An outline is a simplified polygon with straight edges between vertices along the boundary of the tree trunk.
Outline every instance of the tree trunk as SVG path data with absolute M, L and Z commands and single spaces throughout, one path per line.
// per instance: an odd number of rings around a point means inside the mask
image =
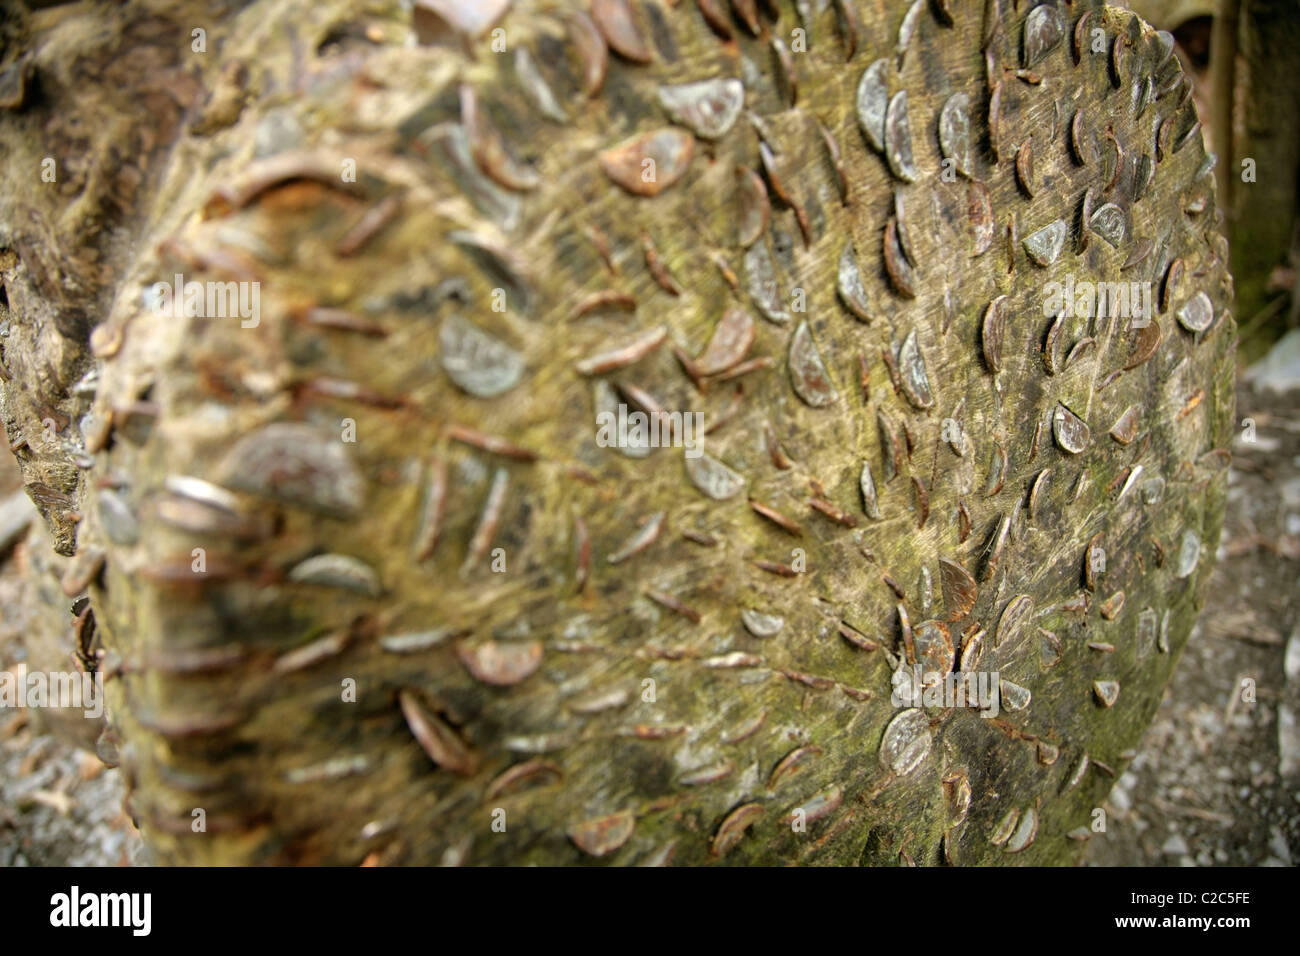
M 1300 17 L 1292 0 L 1244 0 L 1240 10 L 1240 39 L 1245 90 L 1241 104 L 1245 109 L 1239 129 L 1243 137 L 1235 145 L 1226 175 L 1237 177 L 1228 201 L 1233 270 L 1240 315 L 1248 319 L 1264 308 L 1278 290 L 1270 291 L 1269 281 L 1275 270 L 1288 264 L 1300 210 Z
M 5 428 L 67 565 L 65 593 L 89 593 L 108 679 L 111 727 L 99 750 L 125 767 L 133 816 L 163 862 L 1063 863 L 1074 860 L 1153 713 L 1203 599 L 1222 521 L 1236 335 L 1212 175 L 1177 59 L 1132 13 L 1094 3 L 708 2 L 478 3 L 420 0 L 413 25 L 401 4 L 268 0 L 239 8 L 188 3 L 41 10 L 6 22 L 3 193 Z M 958 668 L 1001 689 L 983 702 L 904 698 L 916 664 L 927 684 Z M 602 428 L 620 408 L 664 427 L 648 439 Z M 1145 283 L 1158 314 L 1134 314 Z
M 1234 192 L 1241 171 L 1236 161 L 1235 129 L 1241 0 L 1220 0 L 1219 8 L 1212 27 L 1210 77 L 1211 81 L 1210 108 L 1214 149 L 1218 158 L 1216 173 L 1220 206 L 1227 211 L 1228 230 L 1235 219 Z

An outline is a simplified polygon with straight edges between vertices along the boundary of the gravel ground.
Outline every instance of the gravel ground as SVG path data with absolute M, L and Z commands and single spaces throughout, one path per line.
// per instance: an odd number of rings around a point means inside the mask
M 0 710 L 0 866 L 99 866 L 128 865 L 139 853 L 140 838 L 122 809 L 123 787 L 119 771 L 108 769 L 91 753 L 73 746 L 40 728 L 35 711 Z M 12 669 L 26 661 L 27 652 L 22 640 L 31 614 L 23 599 L 21 584 L 28 562 L 28 544 L 23 541 L 8 550 L 0 549 L 0 671 Z M 7 498 L 20 484 L 16 463 L 8 452 L 0 453 L 0 502 Z
M 1106 805 L 1106 831 L 1094 834 L 1085 852 L 1088 865 L 1291 865 L 1300 852 L 1300 644 L 1300 390 L 1278 396 L 1239 386 L 1237 418 L 1255 422 L 1254 442 L 1243 432 L 1235 443 L 1226 522 L 1210 599 L 1136 758 L 1123 770 Z M 122 809 L 121 771 L 105 769 L 93 755 L 40 730 L 28 712 L 0 711 L 0 866 L 49 865 L 128 865 L 143 858 L 139 837 Z M 0 670 L 13 668 L 26 658 L 23 636 L 27 612 L 19 596 L 27 545 L 21 542 L 0 558 Z M 18 487 L 17 471 L 9 455 L 0 455 L 0 499 Z M 1254 703 L 1243 700 L 1243 679 L 1254 679 Z
M 1275 396 L 1242 384 L 1238 389 L 1238 419 L 1255 421 L 1253 443 L 1242 428 L 1234 444 L 1225 527 L 1208 603 L 1136 757 L 1119 778 L 1106 805 L 1107 829 L 1089 841 L 1086 859 L 1091 865 L 1290 865 L 1300 857 L 1300 749 L 1295 715 L 1300 711 L 1300 467 L 1300 391 Z M 1254 680 L 1254 704 L 1244 699 L 1243 682 Z

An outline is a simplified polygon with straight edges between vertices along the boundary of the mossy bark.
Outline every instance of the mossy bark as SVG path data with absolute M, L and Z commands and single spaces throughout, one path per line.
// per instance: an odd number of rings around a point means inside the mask
M 66 589 L 87 585 L 105 649 L 113 728 L 137 820 L 160 859 L 168 862 L 1061 863 L 1076 860 L 1084 831 L 1151 717 L 1201 604 L 1222 520 L 1235 339 L 1224 241 L 1214 232 L 1214 186 L 1192 110 L 1156 37 L 1129 13 L 1092 3 L 1029 4 L 761 3 L 751 32 L 745 4 L 597 2 L 594 21 L 565 3 L 519 2 L 473 37 L 425 18 L 419 44 L 402 5 L 270 0 L 240 8 L 142 4 L 94 14 L 106 37 L 134 27 L 145 75 L 129 71 L 99 109 L 146 122 L 130 103 L 137 88 L 169 90 L 175 123 L 129 162 L 139 186 L 105 232 L 50 233 L 71 202 L 38 181 L 54 116 L 90 116 L 56 79 L 83 24 L 52 11 L 31 15 L 10 43 L 30 59 L 39 90 L 0 121 L 6 154 L 22 158 L 1 199 L 9 252 L 6 428 L 30 439 L 44 403 L 73 408 L 71 381 L 95 368 L 89 418 L 65 413 L 60 450 L 17 449 L 30 485 L 66 466 L 66 509 L 45 509 L 73 562 Z M 1033 696 L 990 720 L 969 707 L 933 706 L 903 740 L 890 679 L 917 656 L 948 669 L 966 661 Z M 598 445 L 594 418 L 615 388 L 632 408 L 704 413 L 707 458 Z M 1044 314 L 1049 282 L 1153 282 L 1157 303 L 1172 272 L 1168 301 L 1150 318 Z M 259 282 L 258 321 L 161 312 L 149 291 L 180 272 L 186 281 Z M 40 269 L 60 251 L 98 249 L 102 275 L 78 322 L 59 321 Z M 720 132 L 720 110 L 673 125 L 658 98 L 663 85 L 739 79 L 746 111 Z M 858 82 L 877 59 L 892 103 L 882 157 L 859 129 Z M 969 97 L 970 157 L 946 169 L 937 135 L 940 110 L 959 92 Z M 705 348 L 731 309 L 750 316 L 753 343 Z M 77 359 L 54 383 L 43 383 L 44 337 Z M 1194 334 L 1176 316 L 1199 296 L 1214 322 Z M 93 127 L 105 155 L 128 120 Z M 124 49 L 108 41 L 81 56 L 101 62 Z M 863 501 L 863 463 L 874 473 L 875 505 Z M 206 54 L 189 53 L 194 28 L 206 29 Z

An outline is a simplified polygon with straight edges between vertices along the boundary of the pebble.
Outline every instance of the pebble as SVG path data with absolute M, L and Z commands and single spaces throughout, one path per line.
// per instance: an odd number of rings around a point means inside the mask
M 0 554 L 4 553 L 12 545 L 21 538 L 30 524 L 38 514 L 35 506 L 25 491 L 21 489 L 0 500 Z
M 1300 507 L 1300 477 L 1293 477 L 1283 482 L 1278 486 L 1282 502 L 1289 507 Z M 1297 459 L 1297 467 L 1300 467 L 1300 459 Z
M 1114 809 L 1120 813 L 1126 813 L 1131 809 L 1132 803 L 1128 791 L 1117 785 L 1112 791 L 1109 797 L 1109 801 Z
M 1296 627 L 1289 636 L 1284 658 L 1284 671 L 1288 681 L 1300 679 L 1300 627 Z
M 1300 388 L 1300 329 L 1293 329 L 1277 341 L 1266 356 L 1246 371 L 1243 378 L 1254 383 L 1257 388 L 1278 394 L 1294 389 Z
M 1270 832 L 1269 848 L 1271 852 L 1283 861 L 1283 865 L 1292 866 L 1292 858 L 1287 840 L 1280 827 L 1272 825 Z
M 1167 855 L 1186 855 L 1189 851 L 1188 844 L 1181 834 L 1174 833 L 1164 843 L 1161 848 L 1162 852 Z
M 1234 446 L 1244 452 L 1253 452 L 1272 453 L 1277 451 L 1281 444 L 1280 439 L 1268 436 L 1261 435 L 1257 433 L 1253 441 L 1244 441 L 1244 432 L 1238 434 L 1234 440 Z

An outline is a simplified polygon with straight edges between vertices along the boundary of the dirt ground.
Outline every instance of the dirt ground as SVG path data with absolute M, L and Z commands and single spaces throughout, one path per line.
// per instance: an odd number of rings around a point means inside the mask
M 122 809 L 124 790 L 119 771 L 107 769 L 94 754 L 70 745 L 38 728 L 31 711 L 0 708 L 0 866 L 89 866 L 128 865 L 140 855 L 141 840 Z M 30 612 L 20 596 L 20 579 L 28 563 L 28 542 L 21 541 L 0 555 L 0 671 L 13 669 L 27 658 L 24 638 Z M 16 463 L 6 449 L 0 449 L 0 502 L 21 486 Z
M 1091 865 L 1291 865 L 1300 855 L 1300 738 L 1295 719 L 1300 705 L 1300 390 L 1283 395 L 1262 394 L 1245 384 L 1238 387 L 1237 419 L 1256 423 L 1253 443 L 1243 427 L 1234 443 L 1225 526 L 1208 603 L 1134 761 L 1119 778 L 1107 804 L 1107 831 L 1092 838 L 1085 858 Z M 1243 680 L 1253 678 L 1255 703 L 1243 701 Z

